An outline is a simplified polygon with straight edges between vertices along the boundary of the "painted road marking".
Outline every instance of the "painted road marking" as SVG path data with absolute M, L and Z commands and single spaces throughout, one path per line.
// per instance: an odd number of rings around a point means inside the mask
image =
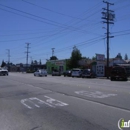
M 83 91 L 75 91 L 75 93 L 81 95 L 94 98 L 105 98 L 113 96 L 116 96 L 118 94 L 113 94 L 105 93 L 98 91 L 87 91 L 81 90 Z
M 44 101 L 38 98 L 34 97 L 26 99 L 22 99 L 21 102 L 21 103 L 29 109 L 33 109 L 34 107 L 39 108 L 40 108 L 40 106 L 45 104 L 46 105 L 50 107 L 55 108 L 59 106 L 59 107 L 66 106 L 69 104 L 60 101 L 47 96 L 43 96 L 47 99 L 44 99 L 47 101 Z
M 64 106 L 69 105 L 58 100 L 56 100 L 47 96 L 43 96 L 47 98 L 46 102 L 47 102 L 56 106 Z

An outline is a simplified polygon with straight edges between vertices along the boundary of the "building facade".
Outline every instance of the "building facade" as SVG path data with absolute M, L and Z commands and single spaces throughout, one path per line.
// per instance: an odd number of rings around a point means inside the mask
M 47 71 L 50 75 L 54 69 L 60 71 L 62 74 L 65 70 L 66 72 L 66 60 L 48 60 L 46 63 Z

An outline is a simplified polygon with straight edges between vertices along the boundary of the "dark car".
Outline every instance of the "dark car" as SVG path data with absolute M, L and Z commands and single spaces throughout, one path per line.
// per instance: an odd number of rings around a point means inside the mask
M 72 72 L 73 71 L 70 70 L 66 71 L 63 73 L 64 77 L 66 76 L 70 77 Z
M 61 72 L 57 70 L 53 70 L 52 72 L 52 76 L 61 76 Z
M 121 67 L 117 66 L 119 67 L 114 67 L 112 68 L 110 77 L 111 81 L 114 80 L 118 80 L 123 79 L 121 80 L 127 81 L 128 79 L 128 77 L 126 69 L 123 67 Z
M 88 77 L 93 78 L 97 77 L 96 76 L 96 74 L 90 69 L 85 69 L 84 71 L 83 69 L 82 78 L 83 78 L 87 77 L 88 79 Z

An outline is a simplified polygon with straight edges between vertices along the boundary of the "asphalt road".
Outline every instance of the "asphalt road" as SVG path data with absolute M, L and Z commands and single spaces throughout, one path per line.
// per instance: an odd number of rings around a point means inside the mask
M 34 77 L 33 74 L 11 73 L 10 72 L 9 76 L 0 76 L 0 130 L 119 130 L 118 125 L 118 121 L 122 118 L 126 121 L 130 120 L 130 81 L 112 81 L 105 79 L 87 79 L 66 77 L 60 76 Z

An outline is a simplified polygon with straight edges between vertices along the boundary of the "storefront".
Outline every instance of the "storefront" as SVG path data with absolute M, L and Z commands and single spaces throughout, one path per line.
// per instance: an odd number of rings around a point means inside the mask
M 62 74 L 65 70 L 66 72 L 66 60 L 48 60 L 46 64 L 47 68 L 47 71 L 50 75 L 54 69 L 60 71 Z
M 96 68 L 96 75 L 100 77 L 101 75 L 101 77 L 105 76 L 105 55 L 103 54 L 96 54 L 96 63 L 97 61 Z

